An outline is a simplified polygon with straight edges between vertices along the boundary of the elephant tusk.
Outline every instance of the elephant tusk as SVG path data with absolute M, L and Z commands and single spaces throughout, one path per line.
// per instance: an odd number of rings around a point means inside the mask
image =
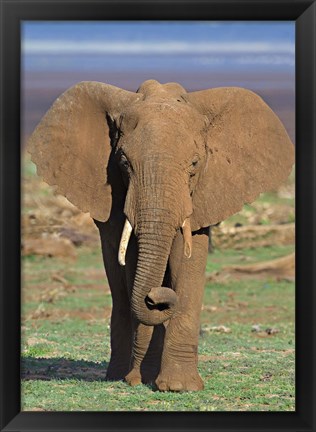
M 183 223 L 182 225 L 182 229 L 184 240 L 184 255 L 188 258 L 190 258 L 192 254 L 192 235 L 190 223 L 190 219 L 188 218 L 186 218 Z
M 128 245 L 129 241 L 132 231 L 132 227 L 128 219 L 126 219 L 122 233 L 122 234 L 119 247 L 118 257 L 118 261 L 121 266 L 125 266 L 125 258 Z

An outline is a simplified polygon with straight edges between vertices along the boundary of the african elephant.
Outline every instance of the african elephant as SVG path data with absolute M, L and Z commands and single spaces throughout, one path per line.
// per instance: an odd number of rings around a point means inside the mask
M 49 185 L 57 185 L 57 191 L 83 211 L 90 213 L 100 232 L 104 264 L 112 295 L 113 305 L 111 319 L 111 357 L 106 377 L 110 380 L 124 379 L 131 385 L 154 381 L 159 390 L 190 391 L 203 389 L 203 382 L 197 370 L 199 323 L 205 277 L 209 228 L 240 210 L 244 203 L 250 203 L 262 192 L 276 188 L 289 174 L 294 160 L 294 148 L 280 120 L 257 94 L 242 88 L 217 88 L 189 93 L 178 83 L 161 84 L 153 79 L 142 84 L 136 93 L 98 82 L 82 82 L 72 87 L 58 98 L 43 118 L 29 140 L 29 150 L 41 176 Z

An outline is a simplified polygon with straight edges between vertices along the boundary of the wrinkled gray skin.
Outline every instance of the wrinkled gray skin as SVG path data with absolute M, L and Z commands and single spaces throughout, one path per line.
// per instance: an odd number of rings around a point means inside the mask
M 59 97 L 30 138 L 29 149 L 41 175 L 50 184 L 58 185 L 58 191 L 84 211 L 89 211 L 99 228 L 105 267 L 113 298 L 113 308 L 111 320 L 111 358 L 106 377 L 111 380 L 124 379 L 133 386 L 142 382 L 155 382 L 159 390 L 186 391 L 203 389 L 203 382 L 197 371 L 199 320 L 203 294 L 209 227 L 241 209 L 244 203 L 251 202 L 262 192 L 276 187 L 288 176 L 293 162 L 293 146 L 279 119 L 258 96 L 247 90 L 235 88 L 221 88 L 188 93 L 178 83 L 163 84 L 150 80 L 142 84 L 137 93 L 129 92 L 105 84 L 88 82 L 78 84 Z M 122 249 L 121 236 L 126 219 L 132 230 L 125 257 L 121 254 L 118 263 L 118 252 Z

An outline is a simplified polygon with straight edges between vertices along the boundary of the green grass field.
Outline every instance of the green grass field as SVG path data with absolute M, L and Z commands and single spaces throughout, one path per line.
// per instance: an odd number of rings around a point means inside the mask
M 22 362 L 23 375 L 22 386 L 22 400 L 23 410 L 95 410 L 202 411 L 227 411 L 294 410 L 294 284 L 290 282 L 275 282 L 267 280 L 231 281 L 206 285 L 201 322 L 201 333 L 199 347 L 199 370 L 205 382 L 205 390 L 201 392 L 182 394 L 156 392 L 149 386 L 131 388 L 123 382 L 107 383 L 104 379 L 109 353 L 109 320 L 111 309 L 111 299 L 104 275 L 100 253 L 98 247 L 94 250 L 82 247 L 76 262 L 71 265 L 60 259 L 34 256 L 25 257 L 23 263 L 24 285 L 23 295 Z M 246 257 L 254 258 L 254 250 L 245 250 L 237 256 L 235 251 L 216 252 L 208 257 L 208 271 L 219 270 L 223 264 L 241 261 Z M 274 248 L 273 256 L 281 256 L 288 253 L 291 247 Z M 265 259 L 269 250 L 256 250 L 256 260 Z M 62 275 L 62 284 L 55 275 Z M 252 331 L 255 325 L 260 326 L 258 331 Z
M 109 349 L 111 298 L 105 276 L 98 242 L 76 247 L 76 256 L 72 259 L 56 256 L 28 254 L 22 258 L 22 410 L 27 411 L 246 411 L 295 411 L 294 281 L 288 280 L 279 280 L 267 278 L 227 278 L 223 281 L 206 284 L 202 314 L 199 347 L 199 371 L 205 382 L 205 390 L 194 393 L 162 393 L 149 386 L 130 387 L 125 382 L 106 382 L 104 378 L 110 354 Z M 27 161 L 24 173 L 25 189 L 23 216 L 40 222 L 34 225 L 27 225 L 24 231 L 24 239 L 45 229 L 54 230 L 59 221 L 53 208 L 51 191 L 38 181 L 31 164 Z M 218 250 L 208 256 L 207 275 L 219 270 L 230 264 L 248 264 L 289 255 L 294 249 L 294 244 L 259 248 Z M 52 216 L 43 229 L 37 209 Z M 282 200 L 270 195 L 260 198 L 260 202 L 278 203 Z M 50 210 L 43 210 L 45 202 L 51 204 Z M 289 208 L 293 209 L 294 201 L 289 199 Z

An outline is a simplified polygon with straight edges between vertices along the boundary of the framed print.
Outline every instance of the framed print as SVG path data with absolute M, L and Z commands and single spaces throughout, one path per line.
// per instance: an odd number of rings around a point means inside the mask
M 1 431 L 27 430 L 315 430 L 313 407 L 315 392 L 313 356 L 314 344 L 314 239 L 315 43 L 315 1 L 184 2 L 30 1 L 2 1 L 1 146 L 2 201 L 1 224 Z

